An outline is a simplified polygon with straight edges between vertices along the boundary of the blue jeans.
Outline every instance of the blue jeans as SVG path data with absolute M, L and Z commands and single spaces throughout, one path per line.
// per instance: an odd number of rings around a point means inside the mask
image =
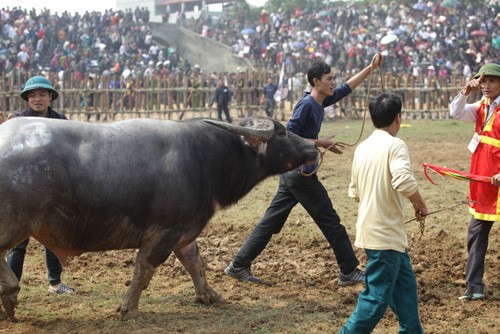
M 392 250 L 365 250 L 368 260 L 365 275 L 365 288 L 359 295 L 357 307 L 341 330 L 339 334 L 366 334 L 371 333 L 385 313 L 388 305 L 397 316 L 400 326 L 399 333 L 419 334 L 423 332 L 418 313 L 417 284 L 407 250 L 403 253 Z
M 340 223 L 340 219 L 334 208 L 326 190 L 316 175 L 308 176 L 302 176 L 299 170 L 295 169 L 280 175 L 278 190 L 264 216 L 251 233 L 249 237 L 234 258 L 233 264 L 237 267 L 250 267 L 252 261 L 265 249 L 273 234 L 279 233 L 294 206 L 299 202 L 312 218 L 326 238 L 332 248 L 342 273 L 347 274 L 351 273 L 359 264 L 352 247 L 351 242 L 344 226 Z
M 7 263 L 14 273 L 20 282 L 22 274 L 25 256 L 27 246 L 29 242 L 29 239 L 27 239 L 9 251 L 7 255 Z M 61 279 L 62 267 L 56 255 L 52 253 L 49 249 L 45 248 L 46 263 L 48 272 L 48 278 L 50 285 L 56 285 L 61 283 Z

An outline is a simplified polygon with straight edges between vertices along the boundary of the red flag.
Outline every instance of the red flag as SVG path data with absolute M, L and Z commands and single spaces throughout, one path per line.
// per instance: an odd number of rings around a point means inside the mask
M 426 163 L 422 163 L 424 169 L 424 173 L 427 178 L 432 184 L 436 185 L 431 179 L 427 173 L 427 167 L 439 174 L 443 177 L 445 176 L 449 176 L 458 180 L 464 180 L 473 182 L 491 183 L 491 177 L 482 176 L 455 170 L 443 167 L 433 165 Z

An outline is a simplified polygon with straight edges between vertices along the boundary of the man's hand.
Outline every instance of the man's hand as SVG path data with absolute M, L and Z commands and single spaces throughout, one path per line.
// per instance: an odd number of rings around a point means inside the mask
M 462 90 L 461 93 L 463 95 L 468 95 L 472 92 L 481 90 L 481 83 L 484 77 L 484 71 L 479 78 L 470 80 Z
M 331 138 L 320 138 L 315 141 L 316 146 L 327 149 L 332 152 L 336 154 L 343 154 L 343 152 L 341 149 L 345 148 L 345 146 L 339 143 L 334 142 Z
M 343 154 L 343 151 L 339 148 L 344 148 L 344 146 L 340 144 L 336 143 L 334 143 L 336 144 L 332 146 L 329 148 L 329 152 L 330 151 L 336 154 Z
M 418 189 L 417 190 L 417 191 L 409 197 L 410 200 L 413 205 L 413 206 L 415 213 L 415 217 L 417 221 L 421 221 L 425 219 L 425 218 L 429 213 L 426 205 L 425 202 Z
M 500 186 L 500 172 L 499 174 L 493 175 L 492 179 L 491 180 L 491 184 L 495 186 Z
M 7 119 L 5 117 L 2 111 L 0 111 L 0 124 L 4 123 Z
M 372 68 L 375 69 L 381 67 L 383 62 L 383 58 L 380 52 L 379 52 L 374 55 L 374 56 L 371 63 L 372 64 Z
M 417 202 L 413 203 L 413 204 L 415 212 L 415 217 L 417 221 L 421 221 L 426 219 L 425 218 L 428 214 L 428 210 L 425 204 L 426 203 L 421 202 L 419 203 Z

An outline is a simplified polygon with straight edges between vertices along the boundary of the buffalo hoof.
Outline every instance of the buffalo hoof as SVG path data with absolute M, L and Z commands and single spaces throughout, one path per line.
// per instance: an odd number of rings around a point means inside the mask
M 2 305 L 5 310 L 7 319 L 10 321 L 14 322 L 18 321 L 15 318 L 15 308 L 17 301 L 17 293 L 16 296 L 11 297 L 5 296 L 6 295 L 0 297 L 2 304 Z M 4 311 L 0 312 L 0 318 L 4 317 L 3 316 L 3 312 Z
M 122 305 L 120 305 L 117 309 L 116 311 L 120 313 L 120 320 L 125 321 L 136 319 L 140 316 L 140 312 L 137 310 L 130 310 Z
M 6 314 L 0 307 L 0 320 L 7 320 L 11 322 L 16 323 L 18 322 L 17 318 L 15 318 L 14 314 L 10 315 Z
M 200 294 L 195 297 L 195 302 L 204 304 L 204 305 L 225 304 L 226 302 L 223 297 L 210 288 L 209 288 L 202 294 Z

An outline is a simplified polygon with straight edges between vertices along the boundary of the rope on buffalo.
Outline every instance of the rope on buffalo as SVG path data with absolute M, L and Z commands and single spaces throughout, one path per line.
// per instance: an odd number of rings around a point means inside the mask
M 362 126 L 358 137 L 356 141 L 351 144 L 343 142 L 335 142 L 322 151 L 319 149 L 319 155 L 317 161 L 317 167 L 310 173 L 305 173 L 304 169 L 304 165 L 301 166 L 301 174 L 304 176 L 311 176 L 315 174 L 321 165 L 323 161 L 323 157 L 325 153 L 335 146 L 348 147 L 356 146 L 358 144 L 362 137 L 366 121 L 367 110 L 369 102 L 370 93 L 374 61 L 376 59 L 372 59 L 370 71 L 369 75 L 367 91 L 363 111 L 363 117 Z M 384 84 L 381 63 L 379 68 L 381 87 L 381 91 L 384 92 Z M 334 138 L 332 136 L 330 139 Z

